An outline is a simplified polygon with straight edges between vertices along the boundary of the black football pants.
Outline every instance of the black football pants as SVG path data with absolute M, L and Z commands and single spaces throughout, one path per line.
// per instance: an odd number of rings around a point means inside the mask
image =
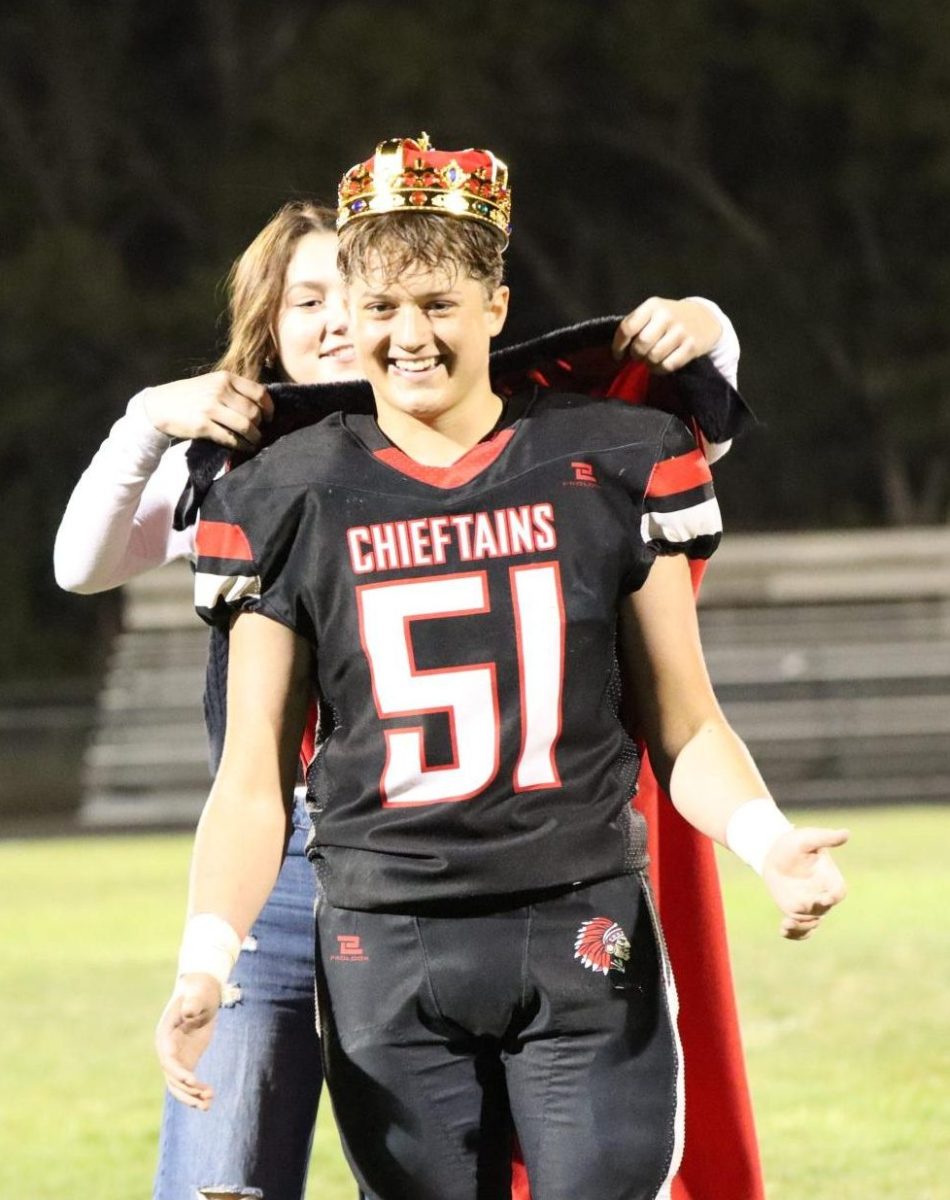
M 318 995 L 323 1031 L 324 1068 L 345 1150 L 362 1188 L 373 1200 L 509 1200 L 512 1126 L 517 1133 L 535 1200 L 651 1200 L 666 1196 L 681 1153 L 683 1081 L 675 1022 L 675 994 L 646 883 L 640 876 L 624 876 L 488 915 L 415 916 L 336 909 L 320 901 L 318 926 Z M 628 958 L 608 958 L 605 941 L 616 943 L 618 926 L 628 942 Z

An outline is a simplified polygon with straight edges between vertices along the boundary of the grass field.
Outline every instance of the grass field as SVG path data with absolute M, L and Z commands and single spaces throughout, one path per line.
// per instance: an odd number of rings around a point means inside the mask
M 950 1166 L 950 873 L 946 864 L 950 833 L 950 807 L 821 815 L 821 820 L 851 825 L 853 843 L 841 856 L 851 887 L 850 899 L 812 942 L 794 946 L 777 938 L 777 921 L 757 879 L 730 859 L 723 862 L 723 875 L 744 1031 L 770 1200 L 933 1200 L 947 1196 Z M 151 1029 L 166 997 L 181 921 L 189 838 L 177 836 L 0 842 L 0 1200 L 144 1200 L 150 1193 L 161 1088 L 151 1049 Z M 324 1105 L 311 1174 L 310 1200 L 354 1200 L 336 1144 L 328 1107 Z

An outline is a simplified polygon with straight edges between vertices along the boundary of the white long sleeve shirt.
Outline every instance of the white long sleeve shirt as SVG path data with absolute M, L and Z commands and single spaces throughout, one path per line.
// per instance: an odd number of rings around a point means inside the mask
M 115 424 L 73 490 L 59 527 L 54 548 L 54 575 L 59 586 L 74 593 L 91 594 L 115 588 L 133 578 L 177 558 L 194 558 L 194 527 L 177 532 L 172 526 L 175 507 L 188 481 L 187 442 L 176 443 L 154 428 L 145 411 L 142 391 L 130 400 L 126 412 Z M 731 385 L 736 385 L 740 345 L 732 323 L 717 305 L 701 297 L 690 297 L 708 307 L 721 323 L 722 333 L 709 358 Z M 728 443 L 710 448 L 710 460 L 726 452 Z
M 134 577 L 177 558 L 194 556 L 194 530 L 175 531 L 172 526 L 175 507 L 189 477 L 185 456 L 189 442 L 172 445 L 172 440 L 155 429 L 146 415 L 140 393 L 131 399 L 125 413 L 115 424 L 76 485 L 61 520 L 54 547 L 54 575 L 60 587 L 84 595 L 112 589 Z

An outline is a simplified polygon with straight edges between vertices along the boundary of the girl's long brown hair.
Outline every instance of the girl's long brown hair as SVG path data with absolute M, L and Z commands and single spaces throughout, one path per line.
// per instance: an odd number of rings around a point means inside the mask
M 335 211 L 306 200 L 296 200 L 285 204 L 262 229 L 232 266 L 226 281 L 229 318 L 229 344 L 214 369 L 230 371 L 253 380 L 261 380 L 265 374 L 272 377 L 281 375 L 275 333 L 287 268 L 297 243 L 305 235 L 312 232 L 335 233 Z

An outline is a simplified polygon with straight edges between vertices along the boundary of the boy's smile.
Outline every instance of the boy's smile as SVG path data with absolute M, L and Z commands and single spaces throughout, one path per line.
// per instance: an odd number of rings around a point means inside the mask
M 481 282 L 457 272 L 417 267 L 393 280 L 379 261 L 362 277 L 353 278 L 349 288 L 351 334 L 363 372 L 373 388 L 380 427 L 410 456 L 420 434 L 427 445 L 431 431 L 448 436 L 461 445 L 460 454 L 480 439 L 496 421 L 500 403 L 491 390 L 488 369 L 490 339 L 502 329 L 507 310 L 508 288 L 500 287 L 489 296 Z

